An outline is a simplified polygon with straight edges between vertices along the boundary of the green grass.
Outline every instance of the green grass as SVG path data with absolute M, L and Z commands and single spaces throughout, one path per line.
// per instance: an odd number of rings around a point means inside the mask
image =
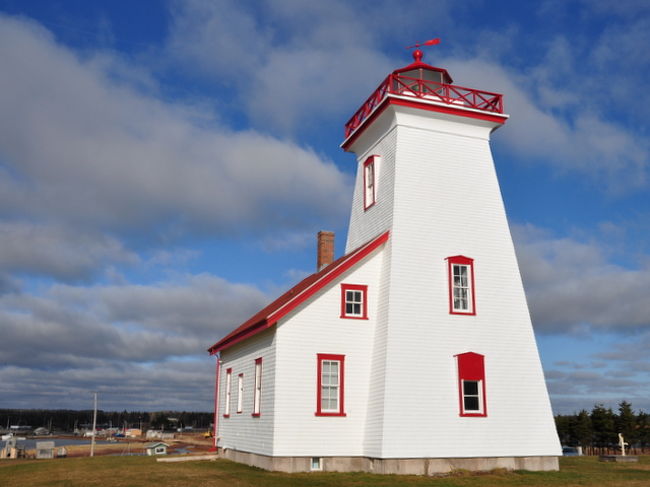
M 359 473 L 318 473 L 288 474 L 266 471 L 223 460 L 177 463 L 158 463 L 152 457 L 132 457 L 105 456 L 92 458 L 74 458 L 51 460 L 0 460 L 0 485 L 22 487 L 80 487 L 103 486 L 128 487 L 288 487 L 324 487 L 333 486 L 366 487 L 410 486 L 463 487 L 467 486 L 494 487 L 520 486 L 533 487 L 560 486 L 565 487 L 650 487 L 650 457 L 641 457 L 638 464 L 601 463 L 594 457 L 578 457 L 562 458 L 560 472 L 513 472 L 497 471 L 479 474 L 460 471 L 446 477 L 433 477 L 378 475 Z

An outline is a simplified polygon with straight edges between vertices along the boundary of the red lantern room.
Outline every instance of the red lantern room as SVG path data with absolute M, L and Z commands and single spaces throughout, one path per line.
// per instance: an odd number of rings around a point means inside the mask
M 423 52 L 417 48 L 413 53 L 414 62 L 389 74 L 379 86 L 345 125 L 345 138 L 342 147 L 346 150 L 370 122 L 375 118 L 390 104 L 396 104 L 413 106 L 460 115 L 468 115 L 470 111 L 472 116 L 500 123 L 504 123 L 502 95 L 485 91 L 453 85 L 453 81 L 446 69 L 435 67 L 423 62 Z

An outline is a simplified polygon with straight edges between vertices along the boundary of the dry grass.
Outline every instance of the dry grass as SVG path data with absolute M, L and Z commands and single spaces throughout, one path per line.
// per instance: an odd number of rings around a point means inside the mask
M 600 463 L 595 457 L 561 458 L 561 472 L 506 472 L 502 470 L 479 474 L 464 472 L 445 477 L 432 477 L 328 473 L 285 474 L 260 470 L 223 460 L 180 463 L 158 463 L 152 457 L 133 457 L 105 456 L 92 458 L 72 458 L 52 460 L 10 460 L 0 461 L 0 484 L 4 486 L 37 487 L 81 487 L 104 486 L 127 487 L 247 487 L 251 486 L 286 487 L 309 487 L 346 486 L 353 487 L 422 486 L 445 487 L 505 487 L 510 486 L 543 487 L 554 486 L 561 487 L 650 487 L 650 457 L 642 457 L 639 464 Z

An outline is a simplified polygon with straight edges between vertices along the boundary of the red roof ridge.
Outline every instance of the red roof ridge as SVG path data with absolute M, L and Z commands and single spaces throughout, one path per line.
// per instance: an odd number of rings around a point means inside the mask
M 276 299 L 208 349 L 209 354 L 214 354 L 250 337 L 276 324 L 279 320 L 330 282 L 357 263 L 387 241 L 389 237 L 389 231 L 387 231 L 367 242 L 351 252 L 341 257 L 319 271 L 307 277 Z

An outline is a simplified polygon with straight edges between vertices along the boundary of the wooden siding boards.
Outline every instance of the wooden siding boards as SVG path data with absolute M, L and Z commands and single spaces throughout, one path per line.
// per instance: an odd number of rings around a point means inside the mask
M 369 128 L 373 134 L 378 132 L 378 142 L 367 148 L 358 157 L 357 175 L 352 204 L 346 249 L 346 254 L 354 249 L 378 235 L 390 229 L 392 225 L 392 213 L 394 193 L 394 169 L 396 133 L 395 129 L 383 124 Z M 380 160 L 376 167 L 377 174 L 376 197 L 376 204 L 364 211 L 364 188 L 363 163 L 370 155 L 380 155 Z
M 279 456 L 356 456 L 364 454 L 363 441 L 367 410 L 367 398 L 374 330 L 376 323 L 379 298 L 377 285 L 384 253 L 380 248 L 351 270 L 313 296 L 307 306 L 303 305 L 290 316 L 280 322 L 277 327 L 277 377 L 275 423 L 275 454 Z M 340 354 L 345 356 L 345 417 L 316 416 L 317 353 Z M 340 319 L 341 282 L 357 284 L 368 284 L 368 320 Z
M 394 184 L 395 194 L 390 249 L 390 280 L 386 362 L 386 387 L 384 396 L 383 457 L 455 457 L 559 454 L 559 448 L 517 264 L 488 144 L 489 128 L 432 120 L 430 116 L 417 120 L 406 110 L 405 117 L 398 113 Z M 487 418 L 459 418 L 458 389 L 454 355 L 468 350 L 486 355 Z M 448 315 L 446 256 L 464 254 L 475 259 L 477 316 Z
M 276 331 L 274 327 L 260 333 L 221 352 L 222 365 L 221 370 L 219 408 L 220 415 L 218 436 L 220 437 L 219 447 L 241 450 L 264 455 L 273 455 L 275 403 L 275 395 Z M 255 368 L 255 359 L 263 357 L 262 366 L 261 415 L 257 417 L 252 417 Z M 226 392 L 226 372 L 227 368 L 232 368 L 230 417 L 224 417 Z M 243 413 L 237 413 L 237 378 L 240 373 L 244 373 Z

